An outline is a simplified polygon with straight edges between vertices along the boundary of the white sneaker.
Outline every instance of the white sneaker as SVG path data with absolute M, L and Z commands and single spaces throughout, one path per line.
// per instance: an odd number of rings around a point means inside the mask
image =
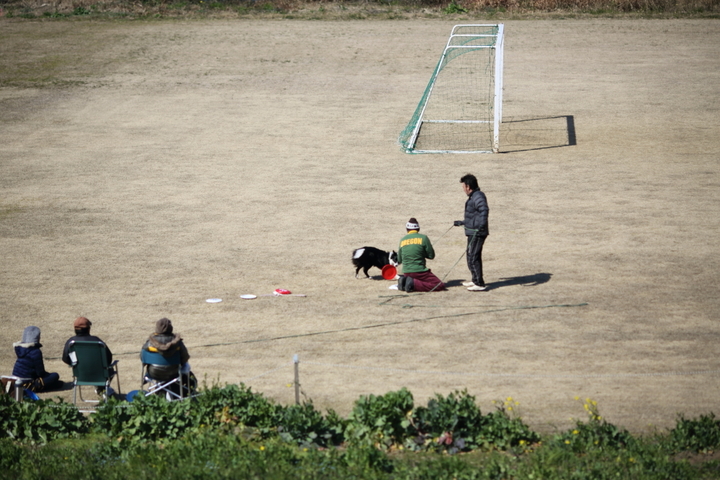
M 474 285 L 469 287 L 468 286 L 467 290 L 472 291 L 487 291 L 487 286 L 484 286 Z
M 467 281 L 462 283 L 462 285 L 466 287 L 471 287 L 476 285 L 471 281 Z
M 395 284 L 388 287 L 391 290 L 398 290 L 398 286 L 399 285 Z

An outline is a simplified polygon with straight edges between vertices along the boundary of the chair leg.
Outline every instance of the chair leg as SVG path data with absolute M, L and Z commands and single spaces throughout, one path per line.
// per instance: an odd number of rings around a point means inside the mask
M 140 390 L 142 391 L 144 387 L 145 384 L 147 383 L 145 377 L 145 365 L 142 365 L 141 368 L 141 381 Z
M 24 397 L 24 387 L 19 381 L 15 381 L 15 389 L 14 393 L 16 402 L 20 402 L 23 401 Z
M 119 395 L 121 394 L 121 390 L 119 378 L 119 372 L 117 368 L 116 368 L 115 372 L 115 376 L 117 383 L 118 390 L 117 388 L 117 394 Z
M 86 400 L 83 398 L 82 391 L 82 386 L 78 385 L 77 384 L 74 388 L 73 403 L 76 403 L 76 398 L 75 394 L 76 388 L 81 402 L 86 403 L 100 403 L 100 401 L 98 400 Z

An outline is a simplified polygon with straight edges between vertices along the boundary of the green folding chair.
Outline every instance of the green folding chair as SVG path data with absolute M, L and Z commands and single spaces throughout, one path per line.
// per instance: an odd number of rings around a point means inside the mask
M 73 403 L 76 404 L 77 395 L 79 391 L 80 401 L 90 403 L 99 403 L 99 400 L 85 400 L 82 396 L 82 386 L 92 386 L 96 388 L 103 388 L 102 395 L 103 401 L 107 401 L 108 393 L 113 377 L 117 379 L 117 393 L 121 394 L 119 377 L 116 366 L 118 361 L 113 361 L 109 366 L 107 359 L 107 347 L 103 342 L 95 341 L 72 341 L 69 348 L 69 354 L 72 362 L 73 376 Z

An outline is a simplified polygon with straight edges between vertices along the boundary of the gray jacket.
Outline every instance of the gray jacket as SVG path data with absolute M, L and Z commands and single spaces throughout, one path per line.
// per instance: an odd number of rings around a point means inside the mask
M 488 221 L 489 208 L 485 194 L 478 189 L 473 191 L 468 197 L 465 205 L 464 222 L 466 236 L 471 236 L 476 234 L 480 236 L 486 236 L 489 234 Z

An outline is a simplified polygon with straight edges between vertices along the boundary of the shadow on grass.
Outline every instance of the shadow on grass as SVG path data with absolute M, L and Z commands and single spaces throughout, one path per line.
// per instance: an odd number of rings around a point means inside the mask
M 552 276 L 552 273 L 535 273 L 537 274 L 505 278 L 501 278 L 500 281 L 487 284 L 488 290 L 493 290 L 499 288 L 519 285 L 526 286 L 535 286 L 549 282 Z
M 575 120 L 573 115 L 561 115 L 561 116 L 521 118 L 517 117 L 504 119 L 501 126 L 501 153 L 508 153 L 557 148 L 577 145 L 577 140 L 575 128 Z
M 549 282 L 553 274 L 547 273 L 537 273 L 532 275 L 519 276 L 515 277 L 503 278 L 496 282 L 486 283 L 487 291 L 499 288 L 519 285 L 526 286 L 534 286 Z M 459 279 L 456 279 L 445 282 L 446 287 L 457 287 L 462 286 L 462 283 L 466 280 Z

